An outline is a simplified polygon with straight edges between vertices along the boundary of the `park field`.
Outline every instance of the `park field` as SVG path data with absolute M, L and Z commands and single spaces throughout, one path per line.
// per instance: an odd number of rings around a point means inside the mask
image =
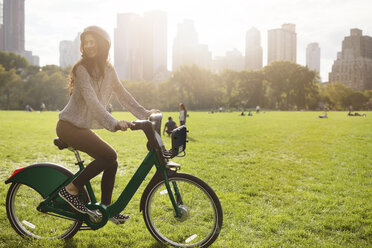
M 221 202 L 224 214 L 223 228 L 219 237 L 211 247 L 217 248 L 266 247 L 372 247 L 372 112 L 366 112 L 367 117 L 348 117 L 346 112 L 328 112 L 328 119 L 319 119 L 320 112 L 267 112 L 248 117 L 237 112 L 212 114 L 190 111 L 187 126 L 190 131 L 185 157 L 173 159 L 182 165 L 181 172 L 192 174 L 207 182 L 215 191 Z M 124 212 L 132 216 L 128 222 L 118 227 L 111 223 L 96 231 L 80 231 L 70 241 L 52 240 L 29 240 L 20 238 L 11 227 L 6 215 L 5 202 L 8 187 L 4 182 L 16 168 L 39 162 L 51 162 L 61 164 L 76 173 L 74 154 L 66 150 L 60 151 L 53 145 L 58 112 L 44 112 L 0 111 L 0 212 L 0 247 L 146 247 L 158 248 L 163 247 L 148 232 L 139 209 L 139 201 L 148 178 L 138 191 Z M 141 132 L 133 131 L 111 133 L 105 130 L 97 130 L 98 134 L 118 151 L 119 168 L 116 178 L 113 200 L 117 198 L 147 152 L 145 135 Z M 134 120 L 129 113 L 115 112 L 114 116 L 119 119 Z M 100 175 L 91 181 L 96 192 L 100 192 Z M 164 113 L 163 125 L 169 115 L 178 121 L 178 113 Z M 163 137 L 168 149 L 170 145 L 170 137 Z M 82 154 L 84 161 L 89 162 L 89 156 Z

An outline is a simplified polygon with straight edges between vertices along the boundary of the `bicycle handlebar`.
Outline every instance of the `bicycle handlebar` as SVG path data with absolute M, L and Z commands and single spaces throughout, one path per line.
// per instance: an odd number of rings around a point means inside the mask
M 139 120 L 130 122 L 133 124 L 130 128 L 132 130 L 143 130 L 148 140 L 147 145 L 148 150 L 155 149 L 160 163 L 162 164 L 166 164 L 166 160 L 173 157 L 178 155 L 180 152 L 184 152 L 186 145 L 187 140 L 186 139 L 186 132 L 188 132 L 184 126 L 175 129 L 172 133 L 172 147 L 170 150 L 166 150 L 161 137 L 161 123 L 163 115 L 160 113 L 155 113 L 150 115 L 149 120 Z
M 128 127 L 132 130 L 143 130 L 145 131 L 147 125 L 150 125 L 145 123 L 151 122 L 154 127 L 155 131 L 157 131 L 160 135 L 161 124 L 162 118 L 162 114 L 160 113 L 153 113 L 155 114 L 151 114 L 149 118 L 149 121 L 145 120 L 138 120 L 130 122 L 134 125 L 132 127 Z
M 155 113 L 150 115 L 149 120 L 140 120 L 134 121 L 132 122 L 133 126 L 129 128 L 132 130 L 143 130 L 148 140 L 148 142 L 147 146 L 149 150 L 154 149 L 155 149 L 158 155 L 159 162 L 162 164 L 166 163 L 163 153 L 165 150 L 165 148 L 161 138 L 160 134 L 162 115 L 161 113 Z

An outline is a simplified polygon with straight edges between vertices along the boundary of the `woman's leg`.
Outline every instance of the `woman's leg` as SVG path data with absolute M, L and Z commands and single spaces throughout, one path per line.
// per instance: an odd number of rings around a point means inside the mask
M 81 189 L 91 179 L 103 171 L 103 175 L 101 185 L 101 203 L 108 206 L 111 202 L 111 198 L 113 190 L 117 168 L 118 167 L 117 160 L 117 155 L 114 149 L 90 129 L 79 128 L 65 121 L 60 120 L 57 125 L 57 134 L 64 142 L 78 150 L 86 153 L 94 159 L 72 183 L 76 188 Z

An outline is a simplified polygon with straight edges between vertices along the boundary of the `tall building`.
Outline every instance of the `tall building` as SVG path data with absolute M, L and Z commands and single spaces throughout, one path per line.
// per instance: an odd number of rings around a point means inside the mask
M 79 33 L 76 38 L 72 41 L 68 40 L 64 40 L 60 42 L 59 47 L 59 51 L 60 55 L 59 60 L 59 64 L 61 67 L 65 67 L 74 65 L 81 57 L 80 46 L 80 34 L 82 33 Z
M 268 64 L 274 61 L 282 61 L 280 60 L 290 61 L 296 63 L 297 35 L 295 31 L 295 24 L 283 24 L 281 29 L 273 29 L 268 31 Z
M 117 27 L 114 31 L 114 64 L 120 79 L 127 80 L 142 81 L 140 80 L 153 81 L 166 80 L 161 75 L 166 75 L 167 69 L 167 20 L 166 13 L 161 11 L 151 11 L 145 13 L 143 17 L 133 13 L 126 13 L 118 14 L 117 19 Z
M 120 79 L 123 80 L 133 80 L 138 81 L 143 80 L 143 39 L 143 19 L 139 15 L 130 13 L 117 14 L 117 27 L 114 31 L 114 65 Z
M 20 55 L 24 56 L 31 64 L 35 65 L 39 65 L 39 60 L 38 56 L 33 56 L 31 51 L 25 51 L 25 15 L 24 0 L 2 0 L 2 21 L 0 33 L 0 49 L 7 52 L 13 52 Z
M 229 51 L 227 51 L 225 56 L 221 56 L 217 57 L 213 60 L 213 71 L 218 72 L 220 72 L 227 69 L 235 71 L 241 71 L 245 69 L 245 61 L 244 57 L 240 51 L 236 49 Z
M 358 29 L 350 29 L 350 36 L 345 37 L 342 43 L 342 51 L 338 53 L 337 58 L 332 66 L 332 70 L 329 74 L 329 82 L 339 82 L 345 85 L 345 86 L 353 88 L 355 90 L 361 90 L 372 89 L 372 37 L 368 36 L 363 36 L 362 30 Z
M 177 33 L 174 39 L 172 55 L 172 70 L 175 71 L 180 67 L 184 65 L 190 65 L 195 64 L 202 67 L 210 69 L 212 62 L 212 55 L 207 46 L 198 42 L 198 36 L 194 26 L 194 22 L 191 20 L 184 20 L 183 22 L 178 24 Z
M 263 52 L 261 44 L 261 35 L 259 30 L 255 28 L 251 28 L 251 29 L 247 31 L 246 36 L 245 57 L 245 68 L 248 69 L 258 69 L 262 68 L 263 62 Z
M 5 50 L 4 47 L 4 36 L 3 19 L 3 0 L 0 0 L 0 50 Z
M 25 20 L 24 15 L 25 17 L 24 6 L 24 0 L 3 0 L 3 19 L 4 27 L 3 25 L 4 31 L 4 50 L 7 51 L 17 52 L 24 51 L 25 45 L 25 33 L 24 28 L 25 24 Z
M 320 73 L 320 48 L 318 44 L 319 43 L 309 43 L 306 50 L 306 64 L 309 69 L 310 70 L 314 70 L 319 73 Z
M 167 71 L 167 45 L 168 47 L 167 39 L 167 16 L 165 12 L 161 11 L 150 11 L 144 13 L 144 20 L 145 24 L 144 33 L 144 79 L 147 80 L 158 81 L 159 77 L 162 78 L 161 75 L 164 75 Z

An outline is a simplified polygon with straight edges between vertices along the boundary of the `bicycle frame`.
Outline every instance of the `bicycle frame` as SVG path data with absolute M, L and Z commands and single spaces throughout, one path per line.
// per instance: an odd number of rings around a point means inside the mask
M 102 216 L 98 221 L 90 219 L 87 214 L 83 214 L 71 211 L 68 206 L 63 202 L 53 201 L 58 195 L 59 190 L 71 182 L 81 173 L 84 168 L 83 161 L 81 161 L 79 156 L 75 154 L 78 160 L 79 170 L 76 174 L 67 180 L 49 195 L 37 208 L 41 212 L 47 211 L 52 212 L 70 219 L 74 219 L 83 221 L 92 229 L 98 229 L 102 227 L 107 223 L 108 219 L 118 214 L 124 210 L 146 177 L 155 164 L 158 173 L 160 173 L 164 179 L 167 190 L 173 207 L 175 211 L 175 217 L 181 218 L 181 212 L 176 202 L 175 197 L 176 195 L 177 200 L 182 202 L 180 192 L 174 182 L 173 187 L 175 192 L 175 196 L 173 194 L 169 182 L 167 172 L 166 163 L 159 163 L 159 149 L 154 149 L 150 150 L 124 189 L 119 197 L 115 202 L 108 206 L 98 203 L 97 203 L 95 195 L 90 183 L 85 184 L 90 201 L 87 206 L 90 210 L 99 210 Z M 151 141 L 151 137 L 147 138 Z M 148 135 L 145 130 L 145 134 Z

